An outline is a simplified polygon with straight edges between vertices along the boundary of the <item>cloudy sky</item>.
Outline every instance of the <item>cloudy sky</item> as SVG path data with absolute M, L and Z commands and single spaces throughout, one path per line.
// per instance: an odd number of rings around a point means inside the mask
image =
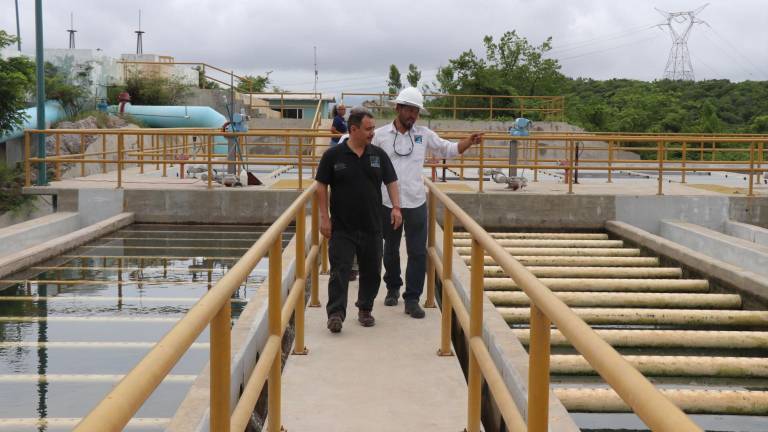
M 654 79 L 662 77 L 671 44 L 669 33 L 653 26 L 666 21 L 653 7 L 671 11 L 694 10 L 707 0 L 481 0 L 469 1 L 435 0 L 343 1 L 278 0 L 274 1 L 150 0 L 115 1 L 111 0 L 44 0 L 44 34 L 46 48 L 67 48 L 70 11 L 74 17 L 78 48 L 100 48 L 112 56 L 134 52 L 139 9 L 143 10 L 144 52 L 174 56 L 179 61 L 201 61 L 243 74 L 262 74 L 270 70 L 273 83 L 292 91 L 311 90 L 313 85 L 313 47 L 317 46 L 320 91 L 336 94 L 343 91 L 375 92 L 384 90 L 389 64 L 396 64 L 403 72 L 411 62 L 423 70 L 423 81 L 432 82 L 436 69 L 468 48 L 482 53 L 482 38 L 486 35 L 498 36 L 513 29 L 536 45 L 550 35 L 553 39 L 552 57 L 559 59 L 564 73 L 571 77 Z M 768 5 L 766 0 L 712 0 L 698 16 L 707 23 L 695 26 L 688 41 L 696 79 L 768 80 Z M 22 51 L 34 51 L 34 0 L 20 0 Z M 0 0 L 0 29 L 16 34 L 14 0 Z

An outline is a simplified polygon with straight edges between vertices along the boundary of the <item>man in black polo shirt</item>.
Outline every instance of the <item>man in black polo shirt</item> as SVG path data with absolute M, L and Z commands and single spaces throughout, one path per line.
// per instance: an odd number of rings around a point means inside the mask
M 386 184 L 388 194 L 394 205 L 391 220 L 394 230 L 402 223 L 396 173 L 388 156 L 383 150 L 370 144 L 374 134 L 375 122 L 370 112 L 359 107 L 351 111 L 348 121 L 349 137 L 324 153 L 319 164 L 316 177 L 318 183 L 317 194 L 319 204 L 321 233 L 329 239 L 330 277 L 328 287 L 328 329 L 334 333 L 340 332 L 346 315 L 348 285 L 353 259 L 357 255 L 359 268 L 358 321 L 365 327 L 373 326 L 376 322 L 371 313 L 381 280 L 382 246 L 382 228 L 380 210 L 382 200 L 381 185 Z M 331 186 L 330 211 L 331 215 L 329 220 L 327 205 L 329 184 Z

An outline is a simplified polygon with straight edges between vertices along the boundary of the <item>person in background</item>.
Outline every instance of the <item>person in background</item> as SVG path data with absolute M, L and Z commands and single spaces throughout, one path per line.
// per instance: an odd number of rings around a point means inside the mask
M 403 284 L 400 265 L 400 245 L 404 229 L 408 256 L 403 297 L 405 304 L 404 312 L 414 318 L 423 318 L 426 314 L 419 305 L 419 299 L 423 291 L 426 271 L 427 211 L 425 187 L 422 179 L 426 155 L 429 153 L 440 158 L 451 158 L 459 155 L 482 139 L 482 133 L 474 133 L 457 143 L 442 139 L 434 132 L 426 127 L 415 125 L 420 113 L 424 110 L 422 93 L 415 88 L 409 87 L 402 90 L 394 101 L 396 108 L 396 117 L 393 122 L 379 128 L 375 132 L 373 144 L 385 151 L 391 159 L 398 177 L 402 209 L 403 227 L 397 228 L 385 222 L 390 219 L 394 208 L 393 204 L 385 196 L 383 203 L 384 262 L 385 272 L 384 279 L 387 289 L 385 300 L 385 306 L 395 306 L 398 302 L 400 288 Z
M 346 112 L 346 108 L 343 104 L 334 106 L 332 113 L 333 115 L 333 122 L 330 131 L 335 134 L 346 134 L 348 131 L 347 123 L 344 116 Z M 340 137 L 332 137 L 330 141 L 330 146 L 334 146 L 338 144 Z
M 363 327 L 372 327 L 376 322 L 371 313 L 381 280 L 382 240 L 381 207 L 383 188 L 394 206 L 391 212 L 390 229 L 398 229 L 402 221 L 399 208 L 399 193 L 396 174 L 390 159 L 382 149 L 371 145 L 375 127 L 375 122 L 371 113 L 363 108 L 352 110 L 349 117 L 349 138 L 324 153 L 319 164 L 316 175 L 320 220 L 320 231 L 329 241 L 330 278 L 328 283 L 327 328 L 333 333 L 340 332 L 346 315 L 349 279 L 353 258 L 357 256 L 359 269 L 358 312 L 358 320 Z M 328 213 L 328 185 L 331 189 L 330 200 L 330 219 Z

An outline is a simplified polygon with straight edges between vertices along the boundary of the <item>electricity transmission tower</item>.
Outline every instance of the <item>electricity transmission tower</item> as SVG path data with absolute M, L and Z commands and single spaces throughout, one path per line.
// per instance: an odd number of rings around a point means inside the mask
M 139 29 L 135 32 L 137 36 L 137 40 L 136 53 L 138 55 L 142 55 L 143 53 L 143 42 L 142 37 L 145 32 L 141 30 L 141 11 L 139 8 Z
M 69 49 L 75 49 L 75 33 L 78 32 L 74 29 L 73 18 L 73 13 L 71 13 L 71 25 L 69 30 L 66 31 L 69 33 Z
M 702 24 L 709 25 L 704 21 L 699 19 L 695 16 L 702 11 L 708 4 L 708 3 L 692 11 L 674 12 L 663 11 L 657 8 L 654 8 L 666 18 L 666 22 L 658 25 L 659 28 L 665 27 L 669 30 L 673 43 L 665 69 L 664 78 L 672 80 L 694 80 L 694 73 L 687 44 L 688 38 L 692 29 L 695 24 Z M 679 26 L 677 29 L 674 24 Z

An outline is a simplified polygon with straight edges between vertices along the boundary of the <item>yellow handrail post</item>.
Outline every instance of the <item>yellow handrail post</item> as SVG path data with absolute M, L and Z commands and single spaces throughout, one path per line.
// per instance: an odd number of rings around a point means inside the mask
M 538 182 L 538 165 L 539 161 L 538 158 L 539 152 L 538 148 L 539 142 L 538 140 L 534 140 L 534 155 L 533 157 L 534 161 L 533 178 L 533 182 Z
M 55 155 L 57 158 L 62 155 L 60 149 L 61 143 L 61 136 L 59 133 L 55 133 Z M 61 171 L 60 162 L 56 161 L 54 167 L 55 165 L 55 172 L 54 176 L 56 180 L 60 180 L 61 176 Z
M 574 167 L 575 153 L 575 144 L 573 140 L 566 140 L 566 150 L 568 154 L 568 172 L 567 176 L 568 184 L 568 194 L 573 194 Z
M 212 180 L 213 175 L 212 170 L 212 160 L 211 162 L 212 157 L 213 145 L 212 147 L 213 137 L 209 135 L 206 140 L 207 142 L 207 188 L 212 189 Z
M 528 409 L 528 432 L 546 432 L 548 428 L 548 410 L 550 375 L 550 333 L 551 323 L 548 317 L 536 306 L 531 304 L 529 360 L 529 386 Z
M 26 188 L 31 186 L 31 160 L 32 156 L 31 151 L 31 133 L 24 131 L 24 154 L 25 156 L 24 161 L 25 183 Z
M 281 337 L 281 302 L 282 257 L 281 250 L 282 245 L 281 237 L 277 237 L 271 246 L 269 252 L 269 276 L 268 319 L 270 336 Z M 268 381 L 268 432 L 281 432 L 281 370 L 282 352 L 277 350 L 270 369 Z
M 762 168 L 763 154 L 764 148 L 764 144 L 765 143 L 762 142 L 758 143 L 757 164 L 757 170 L 758 168 L 757 174 L 756 181 L 759 185 L 761 182 L 761 178 L 763 177 Z
M 427 246 L 428 250 L 434 249 L 436 238 L 436 210 L 434 193 L 428 192 L 427 198 L 428 202 L 428 233 Z M 425 300 L 424 307 L 429 308 L 436 308 L 435 297 L 435 276 L 436 271 L 434 263 L 431 259 L 428 258 L 426 275 L 427 281 L 427 295 Z
M 612 183 L 612 164 L 614 156 L 613 147 L 613 141 L 609 140 L 608 143 L 608 166 L 607 183 Z
M 657 152 L 658 164 L 658 186 L 657 195 L 663 195 L 663 173 L 664 165 L 663 167 L 664 159 L 664 141 L 658 141 L 658 148 Z
M 166 160 L 168 159 L 167 144 L 167 136 L 163 134 L 162 139 L 162 177 L 166 177 L 167 175 L 167 165 Z
M 481 137 L 479 145 L 479 153 L 480 151 L 479 160 L 479 167 L 480 165 L 479 172 L 479 192 L 481 193 L 483 192 L 484 178 L 484 145 L 485 139 Z
M 470 318 L 469 340 L 477 338 L 482 339 L 483 307 L 484 250 L 479 242 L 473 238 L 471 244 Z M 468 378 L 467 382 L 468 390 L 468 432 L 481 432 L 481 407 L 482 385 L 482 376 L 476 355 L 470 345 L 469 353 Z
M 305 355 L 309 352 L 305 345 L 304 337 L 305 331 L 305 303 L 306 293 L 305 289 L 306 283 L 306 252 L 305 248 L 306 228 L 306 221 L 305 206 L 301 206 L 297 212 L 295 241 L 296 251 L 295 255 L 296 265 L 295 270 L 296 280 L 303 280 L 301 291 L 296 302 L 295 313 L 295 330 L 294 349 L 292 354 L 297 355 Z
M 320 307 L 321 305 L 319 299 L 319 261 L 320 257 L 316 256 L 312 264 L 311 279 L 311 293 L 309 307 Z M 319 228 L 319 211 L 317 195 L 313 193 L 312 197 L 311 232 L 312 247 L 316 246 L 320 247 Z
M 490 96 L 489 101 L 489 120 L 493 121 L 493 103 L 494 97 L 492 96 Z
M 754 196 L 753 189 L 754 180 L 755 150 L 755 142 L 750 143 L 750 162 L 749 181 L 749 185 L 748 196 Z
M 144 135 L 142 134 L 137 136 L 139 147 L 139 159 L 140 161 L 139 166 L 139 170 L 140 174 L 144 174 L 144 141 Z
M 302 162 L 303 156 L 303 138 L 299 136 L 298 141 L 298 152 L 297 156 L 298 166 L 298 188 L 299 190 L 303 189 L 303 160 Z
M 685 142 L 682 142 L 682 157 L 681 168 L 682 166 L 681 175 L 681 183 L 684 184 L 686 183 L 686 169 L 687 149 L 687 142 L 683 141 Z
M 230 405 L 231 347 L 231 301 L 228 300 L 215 315 L 210 325 L 210 403 L 210 430 L 228 432 L 230 424 Z
M 453 118 L 454 120 L 457 119 L 457 96 L 455 95 L 453 95 Z
M 123 160 L 123 156 L 124 134 L 118 134 L 118 152 L 117 157 L 118 161 L 117 172 L 117 187 L 118 189 L 122 188 L 122 178 Z
M 84 134 L 80 134 L 80 142 L 79 151 L 81 154 L 81 159 L 85 161 L 85 136 Z M 85 177 L 85 162 L 81 162 L 80 165 L 80 173 L 81 177 Z M 57 136 L 60 134 L 56 134 Z
M 441 299 L 442 303 L 441 340 L 440 348 L 437 355 L 444 356 L 452 356 L 451 344 L 452 310 L 451 303 L 447 292 L 446 281 L 450 281 L 452 277 L 453 233 L 453 214 L 446 208 L 444 212 L 443 229 L 443 234 L 442 291 Z

